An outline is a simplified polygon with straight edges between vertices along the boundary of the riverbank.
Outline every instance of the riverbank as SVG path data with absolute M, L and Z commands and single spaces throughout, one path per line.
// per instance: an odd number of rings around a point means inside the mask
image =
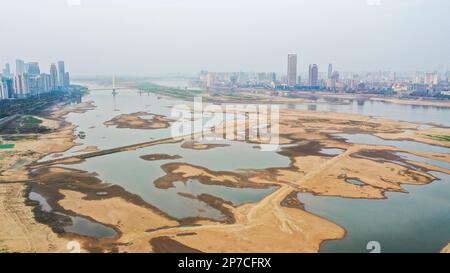
M 80 242 L 83 250 L 90 252 L 174 252 L 178 251 L 203 252 L 318 252 L 324 241 L 342 239 L 346 233 L 344 227 L 305 210 L 301 200 L 295 198 L 298 192 L 358 199 L 384 199 L 389 192 L 407 193 L 404 185 L 425 185 L 437 180 L 429 171 L 450 173 L 448 169 L 401 156 L 399 152 L 420 158 L 450 162 L 450 154 L 437 151 L 437 147 L 445 149 L 447 143 L 443 137 L 428 138 L 427 135 L 449 135 L 447 128 L 424 128 L 418 124 L 352 114 L 317 112 L 289 109 L 280 109 L 280 144 L 284 144 L 272 155 L 286 159 L 285 163 L 255 168 L 223 170 L 224 166 L 215 166 L 206 162 L 190 164 L 188 160 L 202 157 L 211 152 L 216 156 L 211 159 L 221 162 L 220 156 L 237 161 L 241 151 L 235 144 L 257 151 L 263 139 L 253 140 L 244 138 L 226 142 L 206 142 L 195 135 L 190 139 L 153 137 L 154 125 L 150 123 L 155 116 L 130 107 L 121 117 L 120 121 L 109 134 L 131 140 L 130 130 L 149 132 L 147 139 L 129 143 L 120 142 L 122 146 L 103 146 L 91 141 L 94 134 L 85 128 L 102 124 L 118 115 L 112 111 L 108 117 L 95 112 L 90 116 L 99 116 L 98 123 L 89 122 L 83 129 L 88 132 L 83 149 L 75 149 L 63 156 L 34 163 L 22 162 L 29 191 L 39 196 L 28 208 L 37 220 L 49 231 L 51 243 L 35 235 L 43 246 L 37 250 L 22 248 L 23 252 L 39 251 L 46 252 L 64 251 L 64 241 L 73 240 Z M 391 139 L 401 142 L 406 140 L 436 148 L 432 152 L 375 143 L 356 143 L 339 135 L 356 134 L 380 137 L 381 142 Z M 63 129 L 65 113 L 92 110 L 93 102 L 70 108 L 61 108 L 48 116 L 53 118 L 42 121 L 56 133 Z M 195 200 L 203 205 L 193 208 L 195 213 L 175 218 L 163 204 L 168 200 L 181 210 L 187 203 L 183 199 Z M 241 191 L 270 189 L 255 198 L 244 198 L 241 202 L 227 199 Z M 158 191 L 167 192 L 177 188 L 182 190 L 158 199 L 147 195 Z M 38 153 L 35 158 L 40 158 L 47 153 L 57 155 L 65 149 L 55 150 L 47 141 L 48 151 Z M 73 127 L 67 129 L 67 147 L 73 147 Z M 70 219 L 81 219 L 86 226 L 74 226 Z M 214 130 L 215 136 L 222 135 L 227 128 L 219 127 Z M 219 216 L 202 214 L 206 209 L 216 210 Z M 257 125 L 257 120 L 250 120 L 246 126 L 253 127 Z M 19 246 L 10 246 L 3 251 L 15 251 Z M 46 249 L 45 245 L 60 245 L 60 248 Z M 164 118 L 165 126 L 156 126 L 163 128 L 170 126 L 170 121 Z M 132 176 L 120 176 L 119 172 L 131 172 Z M 36 144 L 29 144 L 29 152 L 37 148 Z M 86 168 L 94 159 L 98 165 Z M 219 196 L 219 189 L 230 192 Z M 22 193 L 20 202 L 25 201 L 26 194 Z M 99 165 L 107 165 L 110 169 L 102 169 Z M 160 111 L 151 111 L 162 118 Z M 134 180 L 142 172 L 143 178 Z M 137 151 L 147 149 L 144 154 Z M 35 224 L 26 222 L 27 227 Z
M 51 132 L 34 135 L 30 138 L 25 135 L 14 139 L 14 148 L 0 151 L 1 174 L 0 179 L 0 218 L 0 252 L 68 252 L 66 246 L 71 237 L 62 238 L 53 232 L 50 227 L 37 221 L 34 213 L 35 205 L 30 204 L 27 199 L 27 191 L 30 180 L 27 164 L 52 153 L 64 152 L 75 145 L 73 132 L 74 125 L 66 123 L 64 117 L 71 112 L 77 112 L 81 113 L 95 107 L 90 103 L 82 103 L 68 107 L 64 103 L 60 103 L 45 112 L 43 116 L 34 117 L 42 121 L 41 125 Z
M 292 95 L 286 96 L 276 96 L 269 93 L 275 93 L 280 90 L 255 90 L 221 91 L 214 90 L 210 91 L 202 90 L 182 89 L 174 87 L 165 86 L 160 86 L 150 83 L 141 83 L 137 84 L 130 84 L 129 88 L 137 88 L 146 92 L 151 92 L 156 94 L 189 100 L 201 96 L 205 101 L 219 103 L 262 103 L 285 104 L 299 103 L 300 104 L 320 102 L 320 98 L 328 103 L 345 104 L 352 100 L 358 100 L 377 101 L 401 105 L 424 106 L 429 106 L 450 108 L 450 100 L 434 100 L 420 97 L 416 98 L 408 98 L 390 97 L 371 94 L 345 94 L 317 91 L 313 92 L 309 91 L 284 91 L 284 94 L 292 93 Z
M 258 202 L 236 205 L 211 196 L 180 194 L 179 198 L 193 198 L 220 210 L 227 218 L 222 221 L 199 217 L 176 219 L 157 208 L 158 204 L 150 204 L 143 201 L 139 194 L 132 195 L 123 187 L 112 186 L 106 181 L 102 181 L 94 174 L 83 174 L 76 170 L 53 168 L 51 164 L 61 164 L 65 162 L 56 160 L 32 166 L 38 171 L 50 167 L 49 171 L 34 177 L 45 182 L 34 189 L 46 197 L 53 210 L 87 218 L 94 222 L 117 230 L 118 238 L 85 238 L 83 246 L 91 251 L 148 252 L 160 251 L 243 252 L 318 252 L 323 241 L 342 239 L 345 235 L 344 228 L 330 221 L 304 210 L 301 205 L 293 206 L 292 196 L 298 192 L 309 192 L 319 195 L 351 198 L 384 199 L 386 192 L 405 192 L 403 184 L 421 185 L 433 182 L 436 178 L 429 174 L 428 170 L 449 171 L 438 167 L 394 157 L 391 153 L 404 152 L 423 157 L 449 161 L 448 155 L 423 152 L 382 145 L 356 144 L 334 136 L 341 133 L 386 134 L 400 134 L 406 130 L 421 131 L 417 124 L 348 114 L 330 114 L 295 110 L 282 110 L 280 114 L 280 142 L 286 144 L 278 153 L 289 158 L 291 166 L 265 169 L 219 172 L 204 167 L 178 163 L 165 163 L 161 167 L 165 174 L 151 183 L 165 190 L 173 188 L 175 182 L 187 184 L 197 181 L 201 184 L 243 189 L 264 187 L 276 185 L 277 189 Z M 163 141 L 153 140 L 150 145 L 178 144 L 180 149 L 192 144 L 192 140 Z M 143 148 L 143 144 L 135 147 L 112 150 L 118 153 Z M 209 149 L 193 149 L 200 156 Z M 103 156 L 102 150 L 93 152 L 91 156 Z M 65 185 L 58 184 L 62 174 L 65 178 Z M 198 145 L 211 145 L 200 140 L 196 139 Z M 172 154 L 173 161 L 179 159 L 176 154 Z M 254 126 L 256 121 L 250 121 L 248 126 Z M 88 152 L 84 160 L 91 160 Z M 227 149 L 227 144 L 216 148 Z M 137 155 L 135 160 L 143 160 Z M 149 159 L 159 159 L 159 155 Z M 219 128 L 215 133 L 222 134 Z M 124 123 L 124 128 L 130 127 Z

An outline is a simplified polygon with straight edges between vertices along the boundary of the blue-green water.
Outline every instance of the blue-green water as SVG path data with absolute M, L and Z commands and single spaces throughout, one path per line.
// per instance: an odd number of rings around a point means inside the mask
M 117 236 L 116 230 L 106 226 L 89 220 L 83 217 L 78 216 L 74 216 L 64 215 L 71 219 L 71 223 L 63 227 L 64 231 L 70 233 L 74 233 L 86 236 L 89 236 L 97 238 L 113 238 Z M 51 212 L 53 209 L 48 203 L 46 199 L 41 195 L 35 192 L 30 192 L 28 198 L 39 203 L 40 209 L 45 212 Z M 65 215 L 60 213 L 58 214 Z
M 155 187 L 154 181 L 165 174 L 161 168 L 161 164 L 179 162 L 202 166 L 215 171 L 238 171 L 244 169 L 262 169 L 270 167 L 285 167 L 289 165 L 289 159 L 274 152 L 262 152 L 246 142 L 216 142 L 231 145 L 202 151 L 181 148 L 181 143 L 167 144 L 93 158 L 69 167 L 94 172 L 105 182 L 119 185 L 129 192 L 137 194 L 150 204 L 177 218 L 197 216 L 221 220 L 225 217 L 221 212 L 196 199 L 180 196 L 179 193 L 187 193 L 194 196 L 205 193 L 219 197 L 236 205 L 249 202 L 257 202 L 275 190 L 275 187 L 264 189 L 251 189 L 233 188 L 216 185 L 204 185 L 193 179 L 187 183 L 175 182 L 173 188 L 161 189 Z M 309 211 L 327 218 L 343 226 L 348 232 L 344 240 L 323 243 L 322 252 L 367 252 L 366 245 L 368 241 L 379 241 L 383 252 L 436 252 L 450 241 L 449 215 L 450 183 L 448 175 L 433 173 L 442 180 L 423 186 L 404 186 L 411 193 L 387 193 L 387 200 L 363 200 L 314 196 L 310 194 L 300 194 L 299 197 Z M 110 92 L 95 91 L 84 97 L 82 101 L 93 101 L 97 108 L 83 113 L 70 113 L 67 120 L 78 126 L 76 131 L 85 131 L 86 139 L 76 139 L 81 145 L 64 152 L 65 156 L 72 155 L 78 150 L 88 146 L 97 146 L 101 149 L 111 148 L 170 136 L 170 129 L 147 130 L 133 129 L 119 129 L 114 126 L 107 126 L 102 123 L 120 114 L 144 111 L 155 114 L 170 116 L 171 106 L 178 104 L 191 104 L 178 100 L 161 97 L 151 94 L 139 94 L 134 90 L 121 90 L 114 99 Z M 351 113 L 400 119 L 409 121 L 449 125 L 449 108 L 429 107 L 418 107 L 368 101 L 362 104 L 354 102 L 342 105 L 322 103 L 317 103 L 315 107 L 304 105 L 294 105 L 294 107 L 314 111 L 325 111 Z M 355 134 L 341 134 L 348 142 L 378 145 L 389 145 L 418 151 L 448 153 L 450 149 L 411 141 L 386 141 L 371 135 Z M 160 153 L 183 156 L 179 159 L 150 161 L 141 160 L 139 156 Z M 397 153 L 403 158 L 448 168 L 448 163 L 421 158 L 413 155 Z M 322 154 L 337 155 L 344 151 L 340 149 L 322 149 Z M 78 222 L 79 233 L 84 234 L 87 230 L 82 223 Z M 348 181 L 355 184 L 359 181 Z M 51 155 L 43 159 L 50 159 Z
M 315 103 L 289 104 L 285 105 L 284 107 L 304 110 L 326 112 L 332 112 L 356 114 L 375 117 L 380 117 L 389 119 L 393 119 L 412 122 L 429 123 L 447 126 L 450 126 L 450 107 L 425 106 L 397 104 L 379 101 L 367 100 L 352 100 L 347 103 L 342 103 L 342 100 L 332 103 L 322 101 Z
M 423 152 L 448 153 L 450 153 L 450 148 L 434 145 L 412 141 L 408 141 L 404 140 L 403 141 L 395 140 L 385 140 L 375 136 L 367 134 L 337 134 L 335 135 L 341 138 L 346 139 L 347 142 L 359 144 L 381 145 L 386 146 L 391 146 L 407 150 L 413 150 Z
M 414 186 L 403 186 L 410 193 L 386 193 L 387 199 L 378 200 L 354 199 L 335 197 L 315 196 L 308 193 L 302 193 L 298 195 L 299 200 L 305 204 L 305 210 L 326 218 L 344 227 L 347 231 L 346 237 L 342 240 L 334 241 L 328 241 L 322 244 L 321 252 L 369 252 L 366 248 L 368 242 L 375 241 L 380 243 L 382 252 L 438 252 L 450 242 L 450 176 L 440 173 L 431 173 L 441 179 L 428 185 Z
M 304 203 L 306 210 L 330 220 L 344 227 L 347 231 L 346 237 L 342 240 L 324 242 L 321 247 L 321 252 L 369 252 L 366 248 L 370 241 L 380 242 L 381 252 L 439 252 L 444 246 L 450 242 L 450 175 L 438 172 L 429 172 L 439 179 L 431 184 L 418 186 L 408 185 L 403 186 L 409 193 L 386 193 L 387 199 L 377 200 L 355 199 L 335 197 L 317 196 L 307 193 L 298 194 L 299 200 Z M 359 134 L 339 134 L 338 136 L 343 138 L 352 143 L 364 143 L 374 145 L 388 145 L 400 148 L 426 152 L 449 153 L 448 148 L 420 143 L 412 141 L 386 141 L 371 135 Z M 442 161 L 421 157 L 407 153 L 398 152 L 396 154 L 403 159 L 426 163 L 444 168 L 450 169 L 450 164 Z M 406 165 L 402 161 L 396 164 Z
M 89 159 L 82 163 L 69 166 L 71 167 L 97 173 L 99 178 L 105 182 L 119 185 L 128 191 L 138 195 L 147 202 L 174 217 L 178 218 L 193 217 L 197 216 L 223 220 L 224 216 L 221 212 L 200 201 L 180 196 L 179 192 L 197 195 L 205 193 L 220 197 L 237 205 L 243 203 L 256 202 L 274 191 L 277 187 L 272 187 L 265 189 L 253 189 L 233 188 L 222 186 L 204 185 L 196 181 L 190 181 L 185 184 L 181 182 L 175 183 L 175 188 L 163 189 L 156 188 L 154 183 L 156 179 L 165 175 L 160 165 L 167 163 L 187 163 L 204 167 L 214 170 L 228 170 L 264 168 L 274 165 L 285 166 L 289 165 L 289 159 L 280 155 L 271 158 L 269 153 L 263 153 L 248 144 L 236 142 L 230 146 L 201 151 L 181 148 L 180 143 L 159 145 L 145 148 L 134 151 L 123 152 Z M 166 153 L 172 155 L 179 155 L 183 157 L 176 160 L 165 160 L 147 161 L 140 158 L 141 155 L 153 154 Z M 233 157 L 238 151 L 244 152 L 247 156 Z M 250 160 L 252 156 L 260 159 Z

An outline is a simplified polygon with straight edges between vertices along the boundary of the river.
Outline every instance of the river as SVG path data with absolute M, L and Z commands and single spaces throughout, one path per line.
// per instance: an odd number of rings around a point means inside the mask
M 249 143 L 227 141 L 228 146 L 202 151 L 181 148 L 180 143 L 166 144 L 92 158 L 69 167 L 97 173 L 104 182 L 120 185 L 128 191 L 139 195 L 147 202 L 176 218 L 193 217 L 197 216 L 223 220 L 225 216 L 218 210 L 199 200 L 179 195 L 184 193 L 195 195 L 206 193 L 219 197 L 236 205 L 258 201 L 274 191 L 276 187 L 261 189 L 244 189 L 213 185 L 204 185 L 197 181 L 184 182 L 175 182 L 175 187 L 167 189 L 156 188 L 153 181 L 164 174 L 160 166 L 173 160 L 146 161 L 141 159 L 141 155 L 161 153 L 182 156 L 178 161 L 205 167 L 214 171 L 234 171 L 289 166 L 289 159 L 275 152 L 262 152 Z M 408 193 L 389 193 L 386 200 L 360 200 L 332 197 L 323 197 L 305 193 L 299 194 L 299 198 L 305 205 L 306 210 L 336 222 L 347 230 L 347 236 L 342 240 L 326 242 L 320 250 L 324 252 L 367 252 L 366 246 L 369 241 L 378 241 L 385 252 L 436 252 L 450 241 L 450 180 L 448 175 L 432 173 L 441 180 L 425 186 L 407 186 Z M 85 139 L 77 139 L 78 145 L 63 153 L 64 156 L 74 155 L 79 150 L 89 146 L 96 146 L 101 150 L 170 136 L 170 128 L 153 130 L 127 129 L 119 129 L 114 126 L 108 126 L 103 123 L 118 115 L 143 111 L 155 114 L 169 116 L 172 106 L 179 104 L 189 104 L 184 101 L 146 93 L 139 93 L 134 90 L 119 90 L 117 95 L 113 96 L 110 91 L 93 91 L 84 97 L 82 101 L 93 101 L 97 108 L 83 113 L 69 113 L 67 120 L 77 126 L 76 131 L 86 133 Z M 283 107 L 317 111 L 324 111 L 350 113 L 396 119 L 427 124 L 439 124 L 450 127 L 450 108 L 428 106 L 424 107 L 369 101 L 362 102 L 354 100 L 346 104 L 339 104 L 323 102 L 291 105 L 283 105 Z M 425 151 L 448 153 L 449 149 L 415 142 L 391 141 L 389 145 Z M 338 135 L 350 142 L 387 145 L 372 135 Z M 417 159 L 431 164 L 436 163 L 424 158 Z M 338 149 L 331 149 L 328 153 L 339 153 Z M 53 155 L 48 155 L 44 160 L 51 159 Z

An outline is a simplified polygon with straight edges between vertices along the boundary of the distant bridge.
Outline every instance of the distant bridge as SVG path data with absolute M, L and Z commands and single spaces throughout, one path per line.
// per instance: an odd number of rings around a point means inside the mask
M 113 88 L 115 89 L 111 88 L 89 88 L 90 91 L 105 91 L 120 90 L 125 90 L 134 89 L 130 87 L 121 87 L 119 88 Z
M 114 95 L 118 92 L 115 91 L 118 90 L 133 89 L 129 87 L 116 87 L 115 75 L 113 75 L 112 80 L 112 87 L 105 87 L 95 88 L 91 88 L 88 90 L 95 91 L 112 91 L 113 96 Z

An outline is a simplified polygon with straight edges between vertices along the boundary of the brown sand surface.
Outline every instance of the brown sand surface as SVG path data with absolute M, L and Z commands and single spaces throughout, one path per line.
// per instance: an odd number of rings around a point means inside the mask
M 63 121 L 63 117 L 71 112 L 82 112 L 90 110 L 94 107 L 91 101 L 68 107 L 62 104 L 58 104 L 49 111 L 49 114 L 47 118 L 38 117 L 43 121 L 41 125 L 52 129 L 50 133 L 40 134 L 38 136 L 30 138 L 24 138 L 14 141 L 15 147 L 11 149 L 0 150 L 0 219 L 0 252 L 68 252 L 66 245 L 70 240 L 70 236 L 63 238 L 53 232 L 49 226 L 40 223 L 36 221 L 32 206 L 26 206 L 26 185 L 23 183 L 10 183 L 16 181 L 27 181 L 29 178 L 28 171 L 25 164 L 15 167 L 19 161 L 31 162 L 39 159 L 50 153 L 56 153 L 63 152 L 74 146 L 73 126 Z
M 406 139 L 419 142 L 446 147 L 450 147 L 450 141 L 441 140 L 431 137 L 434 136 L 450 136 L 450 128 L 426 128 L 428 129 L 421 130 L 407 131 L 400 133 L 379 133 L 375 135 L 388 140 L 404 140 Z
M 138 112 L 130 114 L 123 114 L 119 115 L 108 121 L 104 122 L 105 125 L 110 125 L 117 126 L 117 128 L 144 129 L 155 129 L 168 128 L 172 120 L 165 117 L 161 115 L 155 115 L 150 113 L 144 112 Z M 148 115 L 152 115 L 152 118 L 142 118 Z
M 281 143 L 290 143 L 296 146 L 281 149 L 279 153 L 290 158 L 290 166 L 260 170 L 235 171 L 213 171 L 206 168 L 185 163 L 170 163 L 162 165 L 165 175 L 153 182 L 160 188 L 167 189 L 176 181 L 187 182 L 191 179 L 196 179 L 205 184 L 222 185 L 233 187 L 265 187 L 278 184 L 278 189 L 258 202 L 237 206 L 213 196 L 203 195 L 191 196 L 229 214 L 231 221 L 219 222 L 208 219 L 175 220 L 137 197 L 115 186 L 110 186 L 89 174 L 63 168 L 51 168 L 42 176 L 37 176 L 40 188 L 57 190 L 57 208 L 83 216 L 112 227 L 119 231 L 120 236 L 115 239 L 95 239 L 84 238 L 88 249 L 98 249 L 102 251 L 141 252 L 198 252 L 317 252 L 323 240 L 342 239 L 346 231 L 336 224 L 302 209 L 301 200 L 294 200 L 295 193 L 299 191 L 352 198 L 384 198 L 386 191 L 405 192 L 401 184 L 427 184 L 436 179 L 427 170 L 449 171 L 428 164 L 409 161 L 403 161 L 420 169 L 413 169 L 396 163 L 391 152 L 408 152 L 421 156 L 448 161 L 450 155 L 409 151 L 387 146 L 358 145 L 345 142 L 330 135 L 336 133 L 359 133 L 376 134 L 387 139 L 409 139 L 430 144 L 437 144 L 420 136 L 424 133 L 448 134 L 443 128 L 433 128 L 417 131 L 417 124 L 348 114 L 312 112 L 296 110 L 280 110 Z M 55 148 L 43 139 L 20 143 L 16 148 L 22 153 L 29 152 L 28 158 L 37 159 L 56 150 L 61 152 L 73 145 L 73 127 L 59 128 L 55 137 L 61 138 Z M 170 121 L 159 115 L 145 120 L 146 111 L 128 115 L 120 115 L 107 123 L 123 128 L 153 129 L 166 127 Z M 27 171 L 24 167 L 10 168 L 19 158 L 4 154 L 9 168 L 2 173 L 9 183 L 13 180 L 28 179 Z M 22 248 L 6 240 L 5 229 L 14 224 L 10 219 L 0 230 L 0 244 L 7 252 Z M 65 240 L 67 235 L 51 235 L 56 237 L 47 236 L 38 240 L 44 252 L 49 243 L 58 246 L 57 240 Z M 321 153 L 321 148 L 339 148 L 344 150 L 341 154 L 333 156 Z M 359 179 L 364 185 L 349 184 L 348 179 Z M 86 111 L 93 103 L 84 103 L 81 109 L 71 111 Z M 99 190 L 106 191 L 107 196 L 96 196 Z M 1 184 L 1 186 L 24 185 L 19 183 Z M 6 218 L 13 219 L 15 214 L 7 213 Z M 65 177 L 65 184 L 58 183 L 61 177 Z M 249 126 L 256 125 L 255 121 L 249 120 Z M 60 111 L 58 115 L 66 115 L 68 111 Z M 25 237 L 30 242 L 29 235 L 13 235 Z M 4 194 L 6 201 L 13 197 Z M 30 207 L 30 220 L 34 219 Z M 67 163 L 72 163 L 71 158 L 67 158 Z M 252 140 L 238 140 L 259 143 Z M 30 225 L 43 225 L 36 222 Z M 0 209 L 2 213 L 8 209 Z
M 59 192 L 65 196 L 59 203 L 66 209 L 81 215 L 85 215 L 90 217 L 101 223 L 113 226 L 120 230 L 122 235 L 115 243 L 119 245 L 119 249 L 121 249 L 120 245 L 124 245 L 124 250 L 131 252 L 137 252 L 150 251 L 151 249 L 147 242 L 133 239 L 147 232 L 145 231 L 164 227 L 177 226 L 178 222 L 167 218 L 162 215 L 151 210 L 131 203 L 120 197 L 116 197 L 97 200 L 84 200 L 85 195 L 76 191 L 62 190 Z
M 224 144 L 208 143 L 203 143 L 196 141 L 185 141 L 181 146 L 181 147 L 186 149 L 201 150 L 207 150 L 216 148 L 221 147 L 225 147 L 229 146 L 228 144 Z
M 281 189 L 268 196 L 258 203 L 246 205 L 237 208 L 235 214 L 237 220 L 235 224 L 227 225 L 206 225 L 191 227 L 182 227 L 157 231 L 151 234 L 152 238 L 166 236 L 182 244 L 203 252 L 318 252 L 321 241 L 342 238 L 346 232 L 340 227 L 329 221 L 299 209 L 282 207 L 281 202 L 291 190 L 288 186 L 283 186 Z M 181 236 L 175 236 L 180 233 L 190 233 L 193 235 Z
M 69 240 L 66 238 L 61 238 L 53 232 L 49 226 L 36 222 L 33 211 L 33 207 L 24 205 L 26 198 L 24 194 L 26 186 L 20 183 L 0 183 L 0 252 L 68 252 L 66 246 Z
M 96 146 L 86 146 L 85 148 L 75 151 L 74 152 L 74 153 L 78 153 L 93 152 L 99 151 L 98 147 Z
M 390 134 L 397 134 L 407 130 L 415 130 L 418 125 L 407 123 L 347 114 L 337 114 L 315 113 L 293 110 L 282 110 L 281 130 L 287 142 L 296 144 L 296 146 L 284 149 L 280 153 L 292 159 L 290 166 L 282 168 L 273 168 L 248 172 L 216 172 L 203 167 L 184 163 L 169 163 L 162 166 L 167 175 L 156 180 L 155 184 L 162 188 L 171 187 L 173 182 L 180 181 L 187 182 L 191 179 L 196 179 L 205 184 L 215 184 L 236 187 L 255 185 L 279 184 L 280 188 L 257 203 L 234 207 L 223 202 L 215 204 L 229 211 L 234 219 L 233 223 L 220 223 L 201 218 L 192 226 L 178 226 L 174 223 L 168 228 L 150 228 L 143 234 L 118 225 L 110 219 L 105 219 L 102 213 L 74 207 L 82 200 L 82 196 L 64 194 L 67 198 L 72 199 L 70 207 L 64 198 L 59 204 L 103 223 L 116 226 L 122 233 L 119 245 L 126 241 L 125 246 L 119 246 L 121 251 L 152 251 L 169 252 L 173 251 L 202 252 L 317 252 L 323 240 L 341 239 L 346 232 L 336 224 L 301 209 L 301 200 L 288 200 L 297 191 L 310 192 L 321 195 L 329 195 L 353 198 L 369 198 L 374 199 L 385 198 L 385 191 L 405 192 L 401 184 L 424 184 L 432 182 L 435 178 L 424 170 L 443 170 L 438 167 L 416 162 L 404 161 L 422 168 L 424 171 L 414 170 L 388 160 L 392 156 L 390 152 L 401 151 L 431 158 L 447 158 L 446 155 L 439 154 L 407 151 L 388 146 L 359 145 L 347 143 L 330 137 L 330 133 L 355 132 Z M 320 153 L 322 148 L 343 148 L 342 154 L 332 156 Z M 126 201 L 111 197 L 106 207 L 118 206 Z M 373 159 L 356 155 L 370 150 L 374 155 Z M 363 185 L 350 184 L 346 179 L 356 179 L 362 181 Z M 95 207 L 103 201 L 93 200 L 88 207 Z M 126 218 L 131 224 L 137 220 Z M 386 160 L 380 161 L 379 156 L 385 156 Z M 152 227 L 165 225 L 159 222 Z M 119 215 L 115 221 L 124 216 Z M 137 217 L 132 214 L 126 217 Z
M 450 253 L 450 243 L 440 251 L 442 252 L 440 253 Z

